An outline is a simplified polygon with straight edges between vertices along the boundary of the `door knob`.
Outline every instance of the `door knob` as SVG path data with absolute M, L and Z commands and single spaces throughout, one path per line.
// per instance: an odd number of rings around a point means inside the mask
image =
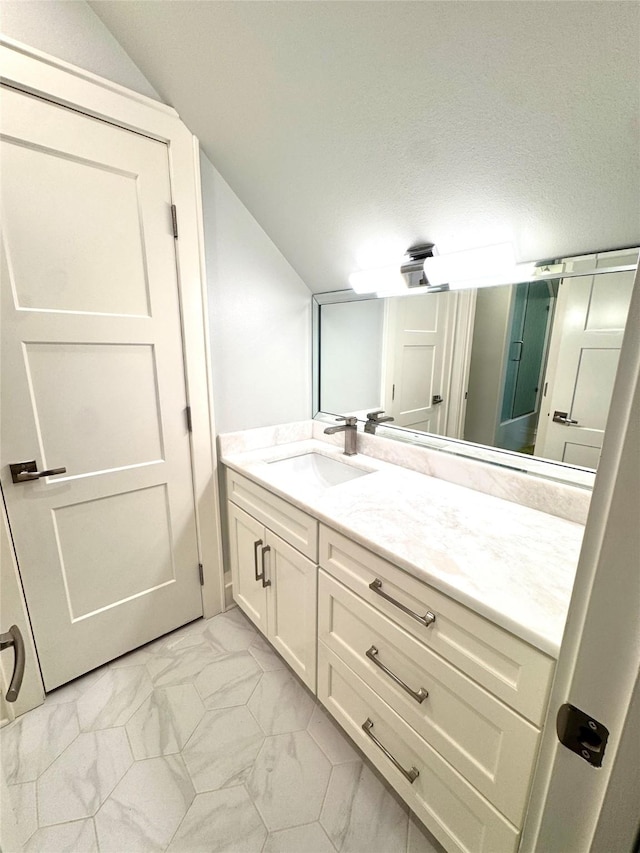
M 9 464 L 13 483 L 21 483 L 39 479 L 39 478 L 66 473 L 66 467 L 54 468 L 41 471 L 37 471 L 37 466 L 35 460 L 26 462 Z
M 560 423 L 566 425 L 578 425 L 579 421 L 569 418 L 567 412 L 563 412 L 556 410 L 553 415 L 553 422 Z
M 12 625 L 7 633 L 0 634 L 0 651 L 10 647 L 14 648 L 14 670 L 6 697 L 7 702 L 15 702 L 20 691 L 24 675 L 25 661 L 25 651 L 24 642 L 19 628 L 15 625 Z

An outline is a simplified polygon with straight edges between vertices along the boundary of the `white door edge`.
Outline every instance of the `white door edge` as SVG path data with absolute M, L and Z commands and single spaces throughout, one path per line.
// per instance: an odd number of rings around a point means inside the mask
M 545 728 L 527 821 L 523 831 L 521 853 L 568 853 L 589 851 L 600 824 L 610 816 L 604 806 L 611 779 L 619 783 L 620 773 L 630 772 L 632 765 L 617 753 L 636 686 L 640 664 L 640 629 L 638 619 L 640 596 L 637 559 L 640 539 L 636 514 L 640 501 L 640 472 L 638 468 L 638 449 L 640 445 L 640 273 L 637 272 L 604 441 L 600 466 L 596 479 Z M 610 733 L 601 768 L 595 768 L 560 744 L 556 734 L 555 720 L 559 707 L 568 701 L 607 727 Z M 626 819 L 636 825 L 627 827 L 631 838 L 637 830 L 637 815 L 627 813 Z M 627 787 L 627 796 L 634 797 L 638 791 Z
M 173 108 L 5 36 L 0 36 L 0 81 L 15 88 L 167 143 L 168 147 L 172 199 L 177 209 L 179 234 L 176 259 L 182 314 L 186 383 L 192 419 L 191 444 L 199 560 L 203 567 L 204 584 L 202 591 L 204 617 L 210 617 L 224 610 L 224 585 L 217 482 L 217 460 L 211 386 L 211 376 L 198 143 Z

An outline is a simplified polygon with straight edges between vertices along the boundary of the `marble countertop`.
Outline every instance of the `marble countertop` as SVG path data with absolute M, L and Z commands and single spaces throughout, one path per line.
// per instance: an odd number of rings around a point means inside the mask
M 253 447 L 251 441 L 241 441 L 242 433 L 220 438 L 221 462 L 270 490 L 367 548 L 481 614 L 553 657 L 558 655 L 584 530 L 581 524 L 362 454 L 347 458 L 335 443 L 297 435 L 285 429 L 274 432 L 271 446 Z M 305 484 L 268 463 L 313 451 L 370 472 L 365 476 L 328 488 Z

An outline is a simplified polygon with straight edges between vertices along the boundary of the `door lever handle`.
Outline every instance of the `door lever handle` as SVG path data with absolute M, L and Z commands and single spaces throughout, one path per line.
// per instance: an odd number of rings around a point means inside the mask
M 22 684 L 25 666 L 25 648 L 23 639 L 19 629 L 16 625 L 12 625 L 7 633 L 0 634 L 0 651 L 10 647 L 14 648 L 14 670 L 6 697 L 7 702 L 15 702 L 18 697 Z
M 48 469 L 38 472 L 35 460 L 31 461 L 11 464 L 10 469 L 13 483 L 19 483 L 31 481 L 50 476 L 66 473 L 67 469 L 63 467 Z
M 560 423 L 566 425 L 578 425 L 578 420 L 573 419 L 569 417 L 567 412 L 563 412 L 556 410 L 553 415 L 553 422 Z

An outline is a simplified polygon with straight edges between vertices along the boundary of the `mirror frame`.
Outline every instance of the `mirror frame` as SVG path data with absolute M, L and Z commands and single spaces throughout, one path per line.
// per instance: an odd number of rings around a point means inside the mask
M 592 489 L 596 474 L 594 470 L 516 452 L 429 433 L 416 432 L 404 427 L 384 425 L 376 430 L 377 435 L 452 455 L 478 461 L 586 489 Z M 320 310 L 322 305 L 382 298 L 374 294 L 357 294 L 351 289 L 334 291 L 314 294 L 312 298 L 312 396 L 313 418 L 325 422 L 333 423 L 337 413 L 323 412 L 320 408 L 320 327 L 321 321 Z M 579 272 L 558 270 L 556 266 L 592 255 L 633 250 L 640 252 L 638 246 L 625 246 L 617 248 L 602 250 L 562 258 L 536 262 L 536 275 L 530 282 L 554 280 L 637 270 L 638 263 L 626 265 L 591 269 Z M 407 293 L 407 298 L 412 298 L 419 293 Z M 425 287 L 421 295 L 427 295 L 430 291 Z M 439 288 L 431 292 L 440 292 Z

